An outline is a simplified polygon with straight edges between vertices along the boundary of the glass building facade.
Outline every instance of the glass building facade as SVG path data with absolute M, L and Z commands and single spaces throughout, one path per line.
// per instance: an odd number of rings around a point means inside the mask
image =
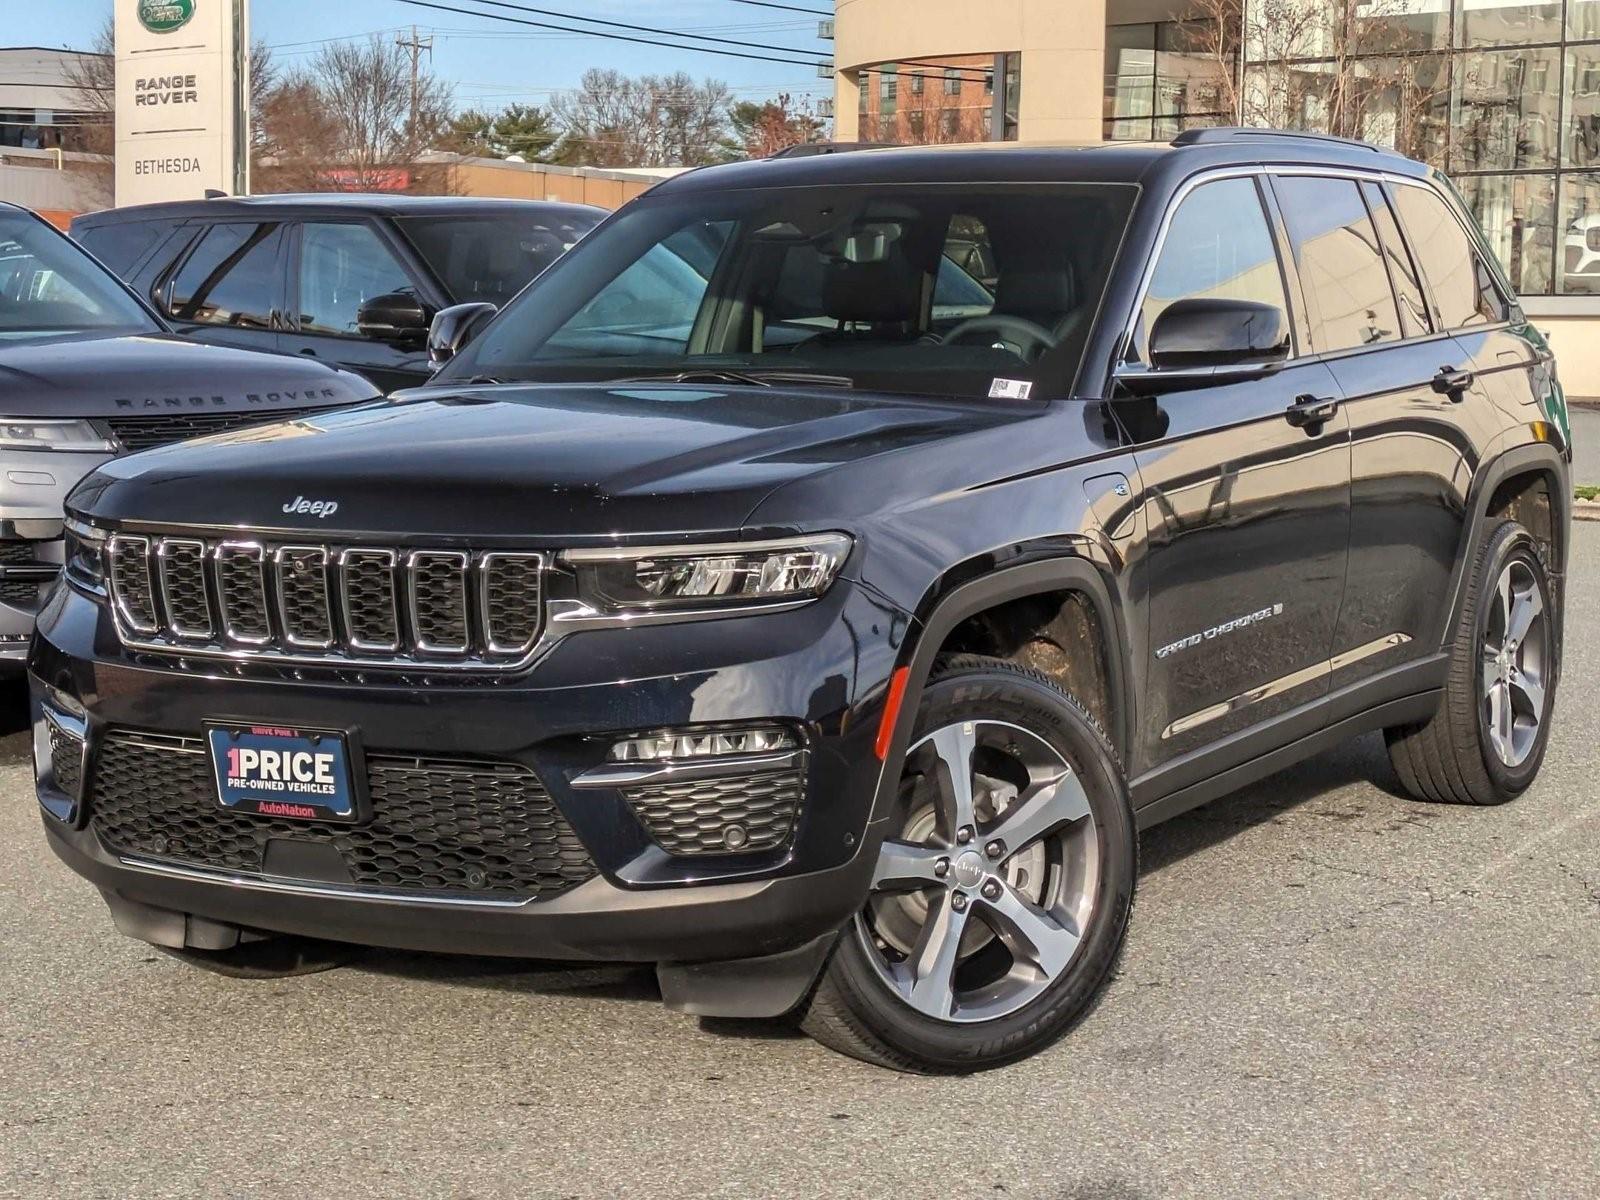
M 1323 0 L 1247 0 L 1241 99 L 1246 123 L 1324 130 L 1387 145 L 1448 170 L 1522 295 L 1600 295 L 1600 0 Z

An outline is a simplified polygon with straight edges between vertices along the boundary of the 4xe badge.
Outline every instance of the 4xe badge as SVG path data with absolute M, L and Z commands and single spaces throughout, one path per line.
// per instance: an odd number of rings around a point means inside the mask
M 265 725 L 208 726 L 207 733 L 220 804 L 231 810 L 275 818 L 351 822 L 358 817 L 348 743 L 344 734 Z
M 196 0 L 137 0 L 137 19 L 148 31 L 159 34 L 173 32 L 187 23 L 194 15 Z

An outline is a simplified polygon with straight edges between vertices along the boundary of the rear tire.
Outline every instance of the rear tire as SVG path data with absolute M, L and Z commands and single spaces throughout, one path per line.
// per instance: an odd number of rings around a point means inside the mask
M 347 964 L 363 954 L 362 946 L 284 935 L 256 941 L 242 943 L 226 950 L 203 950 L 187 948 L 157 947 L 167 954 L 189 965 L 215 974 L 238 979 L 276 979 L 324 972 Z
M 1089 1009 L 1114 967 L 1128 926 L 1137 874 L 1137 831 L 1119 764 L 1103 732 L 1078 702 L 1043 675 L 1003 660 L 961 655 L 939 662 L 920 705 L 902 780 L 897 833 L 883 843 L 867 903 L 841 936 L 811 998 L 801 1009 L 801 1029 L 829 1047 L 867 1062 L 913 1073 L 965 1073 L 1002 1065 L 1035 1053 L 1061 1037 Z
M 1507 519 L 1492 529 L 1481 543 L 1451 649 L 1448 676 L 1440 706 L 1430 721 L 1385 730 L 1390 759 L 1405 790 L 1419 800 L 1475 805 L 1500 805 L 1520 795 L 1536 777 L 1546 750 L 1560 664 L 1555 605 L 1548 576 L 1535 539 L 1522 525 Z

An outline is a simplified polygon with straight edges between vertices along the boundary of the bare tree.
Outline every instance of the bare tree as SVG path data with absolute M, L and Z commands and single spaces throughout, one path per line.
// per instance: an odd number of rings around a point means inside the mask
M 261 172 L 263 188 L 438 191 L 446 187 L 449 175 L 444 168 L 419 162 L 422 155 L 446 138 L 453 103 L 449 86 L 427 71 L 413 79 L 411 57 L 398 45 L 375 36 L 363 41 L 344 41 L 327 44 L 303 71 L 283 77 L 263 104 L 264 141 L 272 160 Z
M 746 101 L 735 104 L 729 112 L 733 130 L 733 146 L 747 158 L 764 158 L 790 146 L 820 141 L 825 123 L 816 113 L 808 97 L 797 101 L 789 93 L 784 92 L 763 103 Z
M 1403 0 L 1195 0 L 1191 19 L 1182 25 L 1190 55 L 1204 66 L 1219 111 L 1246 125 L 1314 130 L 1387 143 L 1418 157 L 1436 159 L 1442 150 L 1448 84 L 1442 57 L 1422 53 L 1432 48 L 1426 29 L 1407 24 L 1416 7 Z M 1240 66 L 1241 45 L 1248 67 Z
M 698 84 L 684 72 L 660 76 L 627 77 L 612 69 L 592 69 L 584 73 L 577 90 L 557 97 L 552 109 L 563 138 L 550 157 L 570 165 L 617 166 L 699 166 L 728 158 L 730 92 L 723 82 L 708 79 Z

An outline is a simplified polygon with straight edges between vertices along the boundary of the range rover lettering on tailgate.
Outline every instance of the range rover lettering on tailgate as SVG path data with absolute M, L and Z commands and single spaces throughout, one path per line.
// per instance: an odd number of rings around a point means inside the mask
M 1492 806 L 1521 794 L 1540 770 L 1558 678 L 1570 498 L 1566 409 L 1553 364 L 1447 180 L 1427 167 L 1367 146 L 1268 131 L 1201 130 L 1165 146 L 867 151 L 725 166 L 676 177 L 620 211 L 497 315 L 448 307 L 434 320 L 432 384 L 259 444 L 246 431 L 102 465 L 71 494 L 68 570 L 43 614 L 31 662 L 38 790 L 50 846 L 101 891 L 122 931 L 217 971 L 282 974 L 338 963 L 354 945 L 657 964 L 664 1002 L 685 1013 L 791 1019 L 832 1048 L 901 1070 L 970 1071 L 1033 1054 L 1069 1029 L 1107 980 L 1125 936 L 1137 877 L 1138 831 L 1356 734 L 1382 728 L 1401 782 L 1418 799 Z

